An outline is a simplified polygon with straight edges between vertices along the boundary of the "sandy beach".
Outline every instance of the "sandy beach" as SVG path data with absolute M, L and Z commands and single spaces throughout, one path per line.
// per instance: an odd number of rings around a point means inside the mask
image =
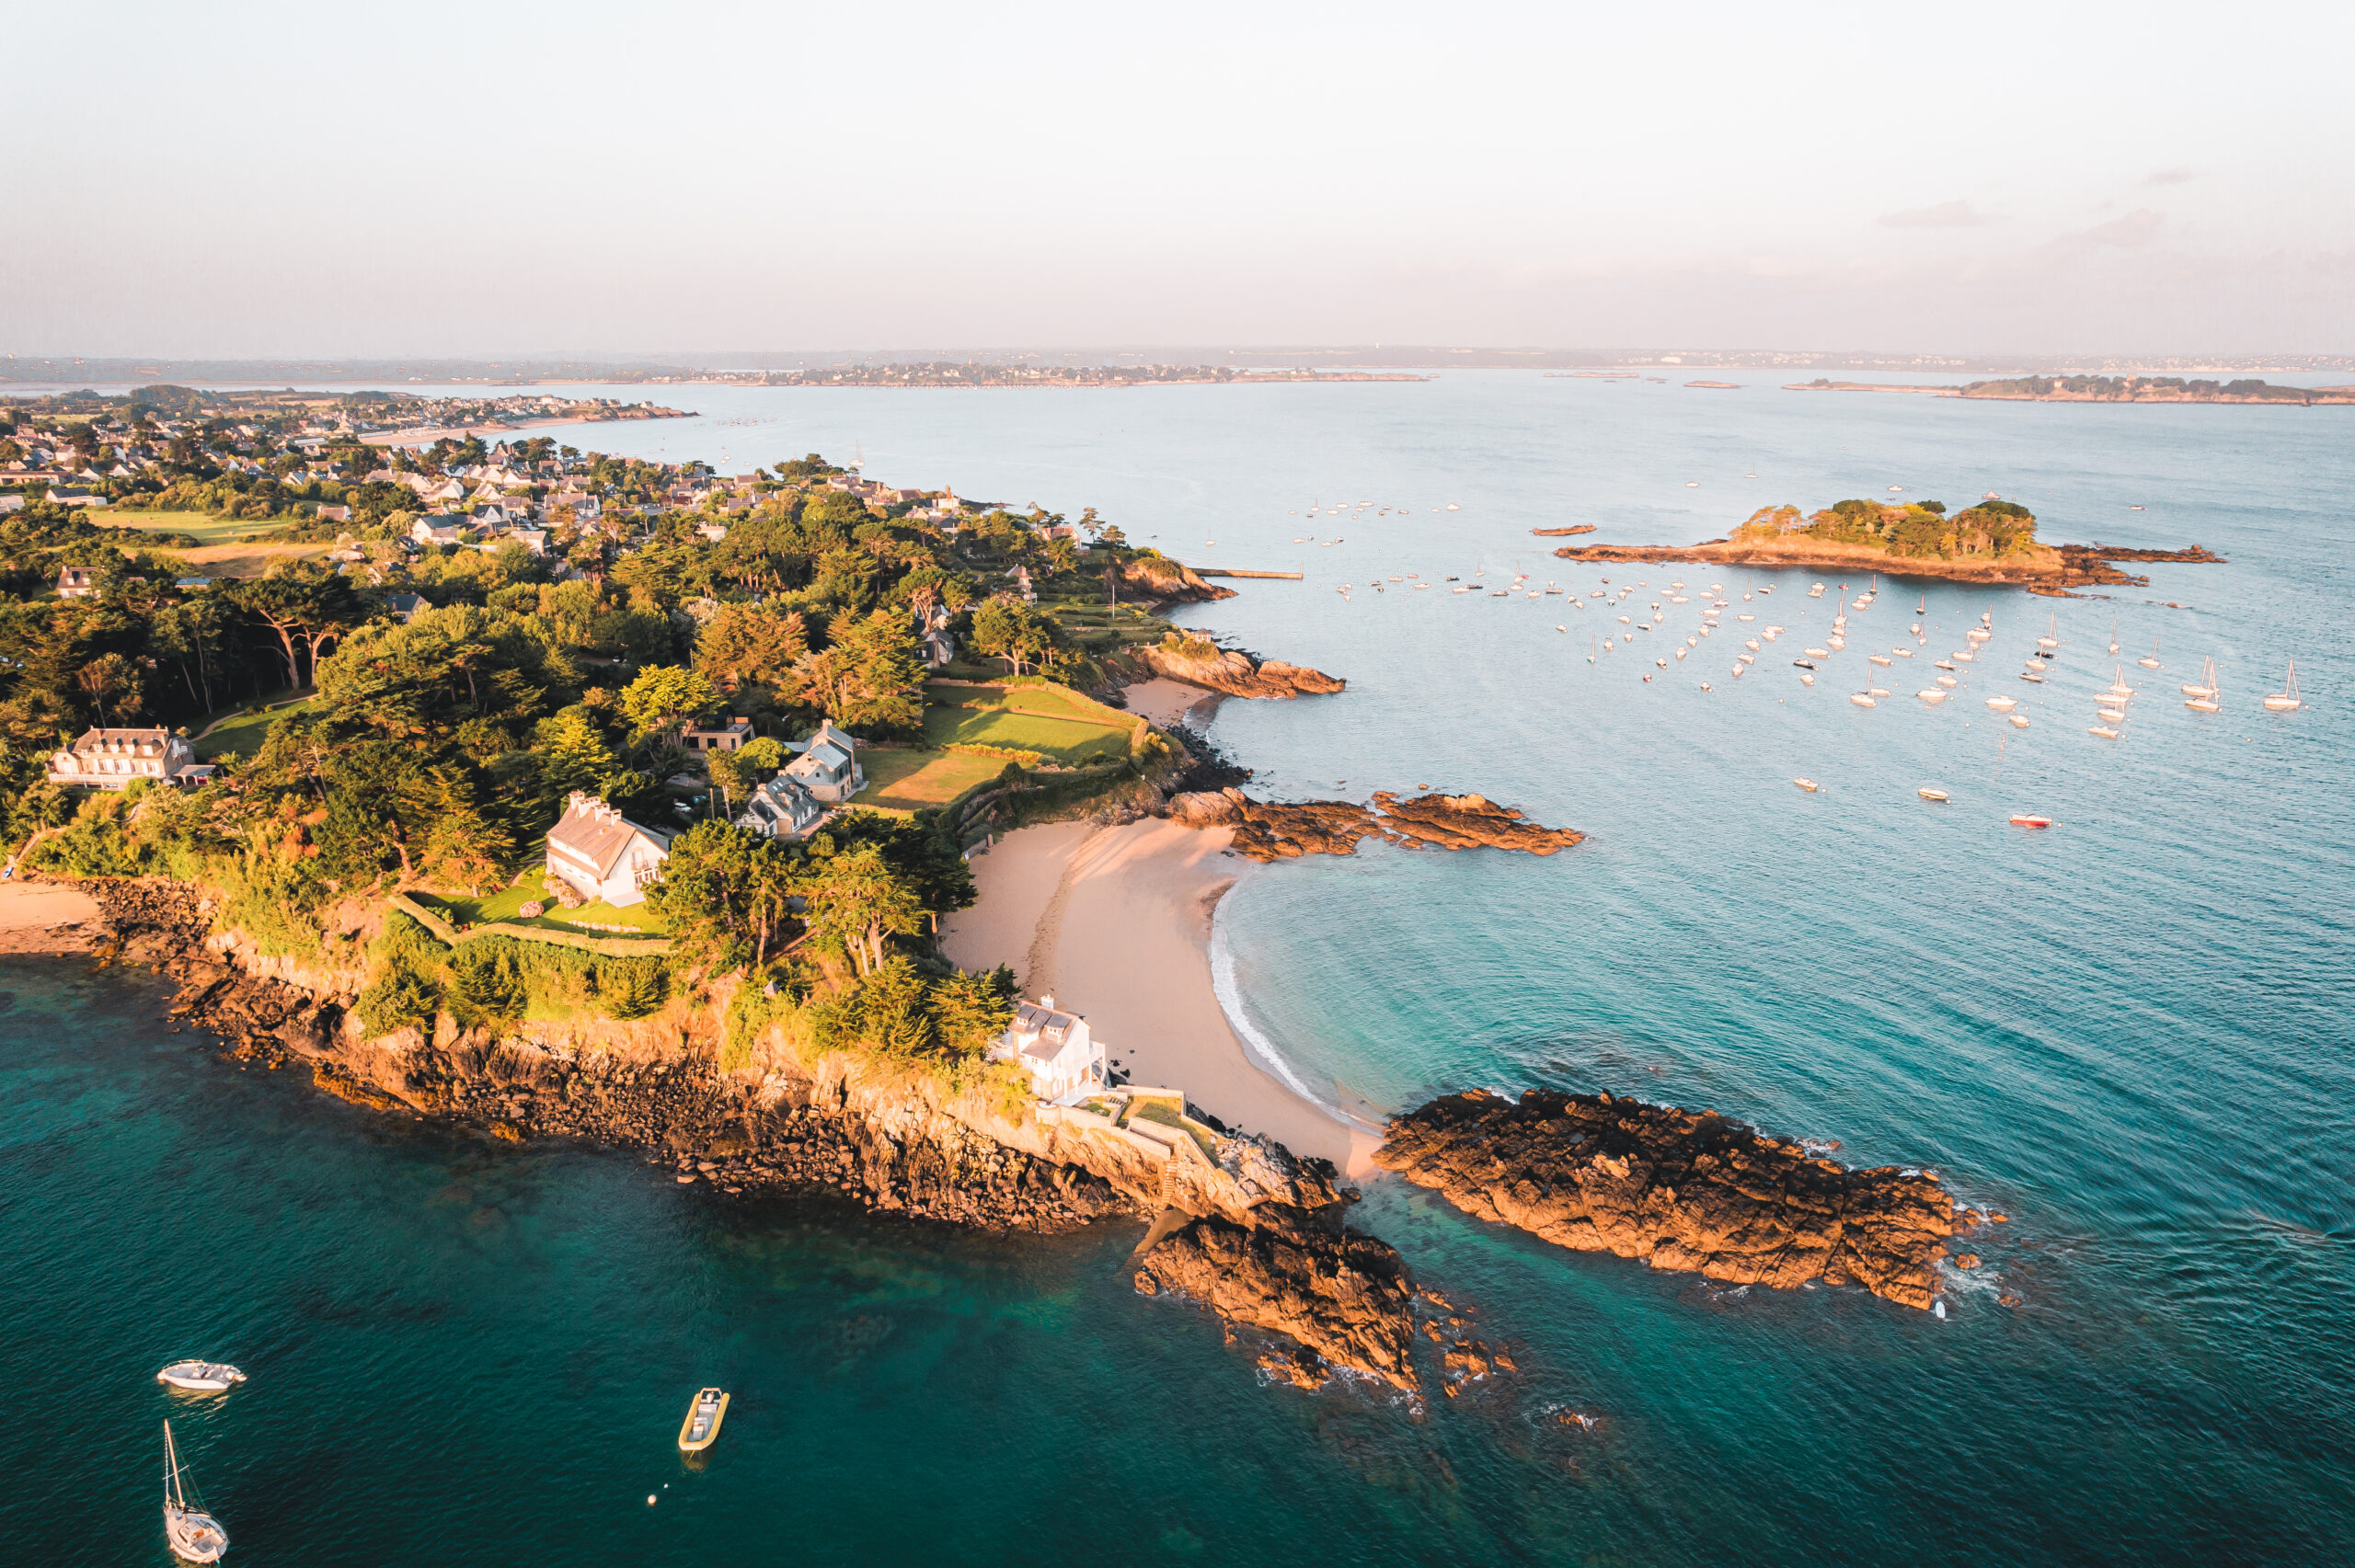
M 1223 694 L 1159 676 L 1122 688 L 1128 709 L 1161 728 L 1180 726 L 1199 730 L 1208 724 Z
M 1192 830 L 1165 820 L 1149 819 L 1109 830 L 1068 822 L 1017 830 L 973 862 L 981 899 L 944 922 L 944 953 L 969 970 L 1007 962 L 1021 975 L 1026 995 L 1051 994 L 1061 1006 L 1084 1014 L 1131 1082 L 1174 1087 L 1232 1127 L 1269 1134 L 1294 1150 L 1357 1167 L 1376 1139 L 1295 1093 L 1252 1060 L 1226 1021 L 1213 989 L 1207 945 L 1217 900 L 1253 865 L 1226 853 L 1229 832 Z
M 60 884 L 11 879 L 0 882 L 0 956 L 53 955 L 87 951 L 101 912 L 95 901 L 76 888 Z

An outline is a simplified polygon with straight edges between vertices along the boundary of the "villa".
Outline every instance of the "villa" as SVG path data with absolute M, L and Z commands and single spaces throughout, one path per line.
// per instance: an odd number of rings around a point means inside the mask
M 738 827 L 775 839 L 794 841 L 802 839 L 822 823 L 830 814 L 825 805 L 797 779 L 783 772 L 753 790 L 745 810 L 735 818 Z
M 198 781 L 188 776 L 199 767 L 189 741 L 162 728 L 91 728 L 72 744 L 54 752 L 47 767 L 50 781 L 62 786 L 121 790 L 140 776 L 176 784 Z M 201 776 L 210 777 L 211 768 L 204 768 Z
M 752 738 L 752 727 L 749 717 L 732 716 L 721 724 L 709 726 L 691 725 L 682 731 L 680 740 L 683 749 L 700 753 L 716 750 L 735 751 Z
M 1085 1017 L 1056 1008 L 1051 995 L 1045 995 L 1036 1003 L 1019 1003 L 1014 1022 L 989 1052 L 993 1059 L 1016 1061 L 1029 1075 L 1034 1093 L 1042 1101 L 1056 1103 L 1102 1090 L 1108 1082 L 1107 1050 L 1094 1039 Z
M 856 738 L 836 727 L 830 720 L 823 722 L 809 741 L 794 748 L 800 753 L 785 770 L 785 775 L 794 778 L 816 798 L 830 804 L 847 800 L 865 784 L 864 773 L 856 760 Z
M 646 885 L 658 879 L 672 834 L 626 820 L 616 807 L 578 790 L 570 795 L 564 813 L 547 833 L 546 869 L 591 901 L 600 900 L 618 908 L 642 902 Z

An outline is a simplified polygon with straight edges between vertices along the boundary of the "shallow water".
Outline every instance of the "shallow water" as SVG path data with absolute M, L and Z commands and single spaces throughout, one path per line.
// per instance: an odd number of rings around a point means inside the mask
M 2010 1216 L 1936 1319 L 1848 1291 L 1745 1292 L 1546 1247 L 1377 1182 L 1362 1219 L 1516 1350 L 1525 1384 L 1438 1405 L 1420 1425 L 1373 1395 L 1265 1391 L 1200 1317 L 1129 1295 L 1120 1268 L 1136 1227 L 1011 1242 L 856 1219 L 818 1205 L 726 1202 L 614 1156 L 488 1144 L 358 1112 L 165 1033 L 146 979 L 18 963 L 0 1022 L 0 1307 L 19 1412 L 77 1411 L 75 1447 L 36 1420 L 8 1424 L 0 1529 L 33 1561 L 163 1559 L 153 1499 L 161 1362 L 192 1352 L 240 1361 L 255 1380 L 177 1425 L 243 1561 L 605 1560 L 1013 1561 L 1887 1562 L 2323 1562 L 2355 1524 L 2355 1335 L 2346 1327 L 2355 819 L 2346 799 L 2355 409 L 2101 408 L 1664 387 L 1494 374 L 1406 384 L 1007 393 L 685 389 L 706 419 L 558 436 L 737 467 L 859 441 L 878 476 L 1105 516 L 1185 559 L 1308 571 L 1185 618 L 1351 681 L 1339 698 L 1223 705 L 1213 732 L 1279 795 L 1475 787 L 1591 838 L 1552 858 L 1373 850 L 1255 872 L 1224 904 L 1217 935 L 1246 1021 L 1317 1093 L 1374 1116 L 1445 1086 L 1551 1082 L 1716 1108 L 1875 1162 L 1922 1164 Z M 2229 567 L 2149 567 L 2153 588 L 2085 601 L 1929 586 L 1930 642 L 1874 710 L 1850 705 L 1868 650 L 1903 642 L 1917 588 L 1888 581 L 1811 691 L 1787 664 L 1833 612 L 1799 575 L 1555 563 L 1528 528 L 1595 521 L 1594 543 L 1709 537 L 1764 503 L 1886 492 L 1963 502 L 1992 487 L 2031 505 L 2048 538 L 2217 548 Z M 1657 592 L 1671 579 L 1732 589 L 1722 627 L 1668 672 L 1586 641 L 1658 598 L 1680 643 L 1706 601 Z M 1647 588 L 1612 611 L 1407 588 L 1476 567 Z M 719 1448 L 695 1472 L 671 1448 L 687 1395 L 707 1379 L 737 1393 Z M 1987 609 L 1999 635 L 1937 710 L 1909 696 Z M 2084 733 L 2119 663 L 2142 691 L 2117 743 Z M 2314 708 L 2274 716 L 2255 704 L 2293 654 Z M 2227 711 L 2193 715 L 2175 689 L 2214 654 Z M 2013 677 L 2051 617 L 2063 642 L 2046 685 Z M 1739 681 L 1726 674 L 1741 634 L 1786 625 Z M 1303 520 L 1311 498 L 1412 510 Z M 2019 697 L 2032 727 L 1996 723 L 1984 696 Z M 2058 819 L 2040 835 L 2005 825 L 2018 808 Z

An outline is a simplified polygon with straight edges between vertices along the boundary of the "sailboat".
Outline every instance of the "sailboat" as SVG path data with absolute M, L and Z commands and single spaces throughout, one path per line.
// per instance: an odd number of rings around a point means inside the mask
M 2113 655 L 2120 653 L 2120 646 L 2118 641 L 2117 629 L 2117 617 L 2114 616 L 2112 632 L 2108 646 L 2108 651 Z
M 169 1422 L 164 1422 L 167 1463 L 163 1514 L 168 1545 L 177 1557 L 192 1563 L 212 1563 L 219 1562 L 230 1544 L 224 1528 L 210 1515 L 201 1511 L 201 1497 L 195 1507 L 189 1504 Z
M 2200 685 L 2197 689 L 2188 684 L 2183 689 L 2188 694 L 2186 706 L 2199 712 L 2220 712 L 2218 680 L 2213 656 L 2205 659 Z
M 2295 675 L 2294 659 L 2289 663 L 2284 691 L 2268 695 L 2263 699 L 2263 704 L 2268 710 L 2280 712 L 2294 711 L 2303 707 Z
M 2057 612 L 2051 618 L 2048 634 L 2038 639 L 2039 646 L 2048 648 L 2055 648 L 2060 645 L 2057 634 Z
M 2151 654 L 2138 660 L 2142 667 L 2154 670 L 2161 669 L 2161 663 L 2156 655 L 2157 640 L 2154 636 L 2154 647 Z

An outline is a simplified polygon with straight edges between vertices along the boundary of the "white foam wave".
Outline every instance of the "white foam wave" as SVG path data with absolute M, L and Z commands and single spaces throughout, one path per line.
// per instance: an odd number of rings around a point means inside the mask
M 1340 1106 L 1315 1093 L 1263 1032 L 1249 1019 L 1240 998 L 1235 954 L 1229 935 L 1224 900 L 1214 909 L 1209 950 L 1214 993 L 1232 1030 L 1244 1045 L 1246 1055 L 1304 1100 L 1346 1124 L 1358 1125 Z

